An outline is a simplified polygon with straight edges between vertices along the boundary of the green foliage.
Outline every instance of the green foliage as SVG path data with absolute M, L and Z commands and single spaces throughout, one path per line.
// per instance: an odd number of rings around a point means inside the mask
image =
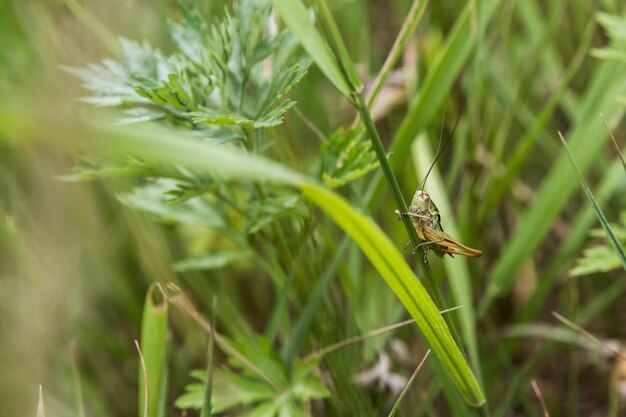
M 85 69 L 67 68 L 67 70 L 82 79 L 85 87 L 93 93 L 86 101 L 99 106 L 121 106 L 127 109 L 128 118 L 120 119 L 120 123 L 133 123 L 151 120 L 165 119 L 174 124 L 190 124 L 194 129 L 210 132 L 215 139 L 215 129 L 208 129 L 214 125 L 223 126 L 222 134 L 236 134 L 239 130 L 226 127 L 241 127 L 251 129 L 274 126 L 281 124 L 285 112 L 296 103 L 285 96 L 304 74 L 309 63 L 295 49 L 291 35 L 285 31 L 274 33 L 269 29 L 270 5 L 263 1 L 245 1 L 230 14 L 227 10 L 221 23 L 210 26 L 197 11 L 184 10 L 183 23 L 171 23 L 169 28 L 177 49 L 168 57 L 145 42 L 141 43 L 122 38 L 120 42 L 122 56 L 119 61 L 108 59 L 99 64 L 92 64 Z M 277 55 L 278 59 L 268 60 L 272 55 Z
M 163 300 L 163 296 L 160 286 L 154 285 L 149 290 L 146 296 L 142 320 L 140 348 L 144 360 L 138 365 L 139 383 L 139 410 L 138 415 L 144 416 L 144 410 L 148 410 L 146 417 L 160 417 L 165 416 L 168 379 L 167 359 L 169 348 L 168 319 L 169 306 L 167 300 Z M 147 406 L 145 401 L 147 398 Z
M 180 414 L 169 401 L 187 389 L 195 407 L 212 402 L 215 415 L 386 415 L 396 399 L 386 386 L 356 384 L 353 376 L 370 367 L 377 350 L 389 355 L 389 374 L 409 376 L 428 344 L 411 325 L 329 354 L 319 354 L 406 318 L 408 307 L 438 347 L 399 405 L 398 415 L 476 415 L 541 414 L 529 381 L 538 380 L 551 416 L 606 414 L 606 396 L 619 396 L 608 366 L 579 334 L 553 322 L 548 312 L 557 310 L 598 337 L 619 334 L 626 282 L 604 233 L 594 228 L 597 212 L 582 196 L 568 160 L 554 138 L 562 130 L 601 208 L 623 213 L 625 177 L 614 150 L 603 143 L 608 128 L 622 144 L 626 78 L 624 2 L 467 1 L 462 10 L 423 0 L 408 2 L 285 0 L 236 2 L 181 2 L 199 8 L 176 10 L 167 2 L 136 0 L 101 5 L 98 1 L 0 2 L 0 217 L 0 320 L 1 360 L 7 365 L 0 382 L 0 403 L 9 415 L 33 415 L 36 383 L 46 390 L 46 415 L 74 415 L 65 340 L 76 338 L 87 414 L 137 416 L 136 352 L 132 344 L 142 317 L 141 301 L 152 281 L 176 281 L 197 307 L 195 314 L 171 308 L 172 351 L 165 375 L 169 393 L 150 391 L 172 415 Z M 481 259 L 429 258 L 438 307 L 460 307 L 439 319 L 428 293 L 410 291 L 421 284 L 400 264 L 419 265 L 422 257 L 401 256 L 407 233 L 393 214 L 400 198 L 410 196 L 432 162 L 431 146 L 445 111 L 444 135 L 458 113 L 459 125 L 425 185 L 441 211 L 444 229 L 461 242 L 484 251 Z M 373 104 L 385 117 L 364 128 L 348 129 L 361 78 L 379 97 L 358 108 L 363 116 Z M 71 71 L 90 89 L 86 101 L 109 108 L 86 111 L 74 100 L 76 81 L 58 71 L 59 63 L 81 66 L 98 53 L 118 57 Z M 66 181 L 114 179 L 105 183 L 69 184 L 55 181 L 87 140 L 98 139 Z M 470 400 L 479 404 L 483 392 L 490 409 L 471 410 L 450 377 L 454 376 Z M 604 273 L 617 279 L 567 279 L 568 271 L 578 257 L 573 274 Z M 201 373 L 188 370 L 204 367 L 215 370 L 214 399 Z M 610 226 L 623 251 L 626 218 Z M 206 332 L 214 328 L 215 356 L 207 359 Z M 387 112 L 390 95 L 407 101 Z M 117 39 L 109 30 L 151 41 Z M 307 371 L 303 357 L 323 356 Z M 399 186 L 391 197 L 388 179 L 395 177 Z M 145 337 L 163 340 L 162 328 Z M 215 328 L 203 318 L 215 311 Z M 223 348 L 223 339 L 238 347 L 233 351 Z M 111 201 L 111 190 L 126 207 Z M 397 33 L 398 50 L 389 51 Z M 298 391 L 296 379 L 309 388 Z
M 583 256 L 577 259 L 576 265 L 570 271 L 570 276 L 579 276 L 597 273 L 604 273 L 623 268 L 617 253 L 611 245 L 604 244 L 591 246 L 583 251 Z M 612 224 L 611 228 L 617 239 L 621 242 L 626 242 L 626 211 L 622 211 L 620 224 Z M 606 233 L 604 229 L 597 228 L 590 231 L 589 236 L 596 239 L 601 238 L 606 238 Z M 622 250 L 626 252 L 626 247 L 622 243 Z
M 238 406 L 247 406 L 254 410 L 253 412 L 236 412 L 231 415 L 260 416 L 268 417 L 309 416 L 304 405 L 312 400 L 326 398 L 330 393 L 323 383 L 317 369 L 320 359 L 313 358 L 302 361 L 296 360 L 291 369 L 285 366 L 278 354 L 267 340 L 261 338 L 256 341 L 230 341 L 238 353 L 257 366 L 259 370 L 271 380 L 272 384 L 247 370 L 246 366 L 234 358 L 230 357 L 230 367 L 222 367 L 214 372 L 213 377 L 212 406 L 213 412 L 223 412 Z M 204 382 L 206 378 L 206 371 L 194 371 L 191 376 L 202 382 L 187 385 L 186 392 L 175 402 L 178 407 L 184 409 L 200 409 L 204 398 Z
M 341 128 L 336 131 L 328 138 L 327 142 L 322 143 L 320 150 L 323 171 L 322 178 L 325 184 L 331 188 L 335 188 L 355 180 L 367 174 L 378 167 L 378 161 L 369 141 L 365 140 L 363 127 L 352 129 L 347 129 Z
M 592 50 L 592 54 L 596 57 L 603 59 L 608 59 L 622 61 L 626 61 L 626 53 L 623 48 L 618 47 L 625 43 L 626 43 L 626 29 L 625 31 L 626 20 L 624 17 L 607 13 L 598 12 L 596 17 L 598 21 L 606 31 L 608 36 L 615 41 L 618 42 L 618 46 L 614 44 L 603 48 L 596 48 Z

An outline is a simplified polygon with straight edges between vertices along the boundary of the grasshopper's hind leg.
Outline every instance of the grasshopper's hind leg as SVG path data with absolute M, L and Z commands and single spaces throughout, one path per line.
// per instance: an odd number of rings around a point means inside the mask
M 426 258 L 428 251 L 428 246 L 432 246 L 435 245 L 444 240 L 445 239 L 438 239 L 440 240 L 422 242 L 415 246 L 413 250 L 412 249 L 411 257 L 415 256 L 415 255 L 420 247 L 424 247 L 424 257 L 426 262 Z

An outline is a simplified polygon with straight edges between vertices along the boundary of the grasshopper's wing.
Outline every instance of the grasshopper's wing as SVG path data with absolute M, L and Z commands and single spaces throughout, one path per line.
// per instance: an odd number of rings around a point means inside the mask
M 441 231 L 428 227 L 423 230 L 426 240 L 434 243 L 432 250 L 438 251 L 452 255 L 452 254 L 456 254 L 464 256 L 475 257 L 482 256 L 482 251 L 468 247 L 457 242 L 445 233 Z

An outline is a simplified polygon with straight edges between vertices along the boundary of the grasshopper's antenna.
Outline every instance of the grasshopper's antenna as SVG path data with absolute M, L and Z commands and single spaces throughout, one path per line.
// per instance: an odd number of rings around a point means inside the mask
M 453 128 L 450 134 L 443 143 L 443 130 L 445 118 L 445 110 L 442 119 L 441 128 L 440 132 L 440 136 L 437 149 L 432 163 L 422 181 L 418 189 L 423 190 L 427 179 L 430 173 L 443 151 L 450 141 L 455 131 L 459 121 L 460 117 L 460 113 L 458 114 Z

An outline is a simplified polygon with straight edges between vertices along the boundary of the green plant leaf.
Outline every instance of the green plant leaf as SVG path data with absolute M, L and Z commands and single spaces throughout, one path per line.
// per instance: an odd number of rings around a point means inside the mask
M 346 80 L 348 83 L 352 92 L 358 92 L 362 90 L 363 86 L 359 78 L 351 58 L 337 26 L 324 0 L 316 0 L 317 9 L 320 16 L 320 22 L 326 33 L 326 39 L 330 41 L 331 48 Z
M 626 255 L 617 237 L 613 231 L 612 228 L 590 189 L 567 143 L 564 138 L 560 136 L 562 142 L 566 150 L 572 164 L 573 165 L 580 180 L 582 188 L 590 201 L 602 226 L 608 238 L 608 239 L 625 271 L 626 269 Z
M 495 298 L 511 285 L 517 275 L 517 271 L 544 239 L 555 218 L 564 207 L 577 185 L 577 177 L 563 174 L 571 170 L 571 164 L 565 154 L 561 154 L 545 177 L 537 193 L 535 203 L 521 217 L 512 238 L 499 258 L 490 275 L 487 291 L 481 302 L 479 313 L 484 314 Z M 624 111 L 615 106 L 615 98 L 626 90 L 626 66 L 612 61 L 605 61 L 600 64 L 591 84 L 580 101 L 572 118 L 574 125 L 568 138 L 572 152 L 582 172 L 591 166 L 607 137 L 605 128 L 598 120 L 598 113 L 604 113 L 608 121 Z M 596 138 L 590 141 L 590 137 Z
M 620 258 L 615 250 L 607 245 L 596 245 L 585 249 L 582 257 L 577 259 L 576 266 L 571 269 L 569 273 L 572 276 L 577 276 L 586 275 L 594 273 L 605 273 L 620 268 L 621 265 Z M 620 241 L 626 241 L 626 212 L 622 212 L 621 217 L 621 224 L 615 224 L 610 227 L 616 239 Z M 606 231 L 603 229 L 593 229 L 589 235 L 593 237 L 606 237 Z M 626 251 L 626 248 L 621 244 L 622 251 Z
M 168 331 L 168 303 L 158 285 L 152 285 L 148 291 L 146 297 L 142 319 L 141 336 L 140 345 L 145 364 L 148 381 L 148 417 L 161 417 L 165 415 L 165 401 L 167 397 L 167 355 L 169 342 Z M 144 383 L 143 369 L 139 367 L 139 415 L 143 415 L 145 393 L 146 387 Z
M 356 212 L 345 200 L 328 190 L 312 184 L 302 184 L 301 189 L 308 198 L 321 208 L 347 233 L 354 239 L 366 256 L 378 271 L 414 319 L 466 401 L 473 406 L 481 406 L 485 401 L 480 386 L 451 335 L 447 325 L 427 292 L 408 266 L 404 258 L 390 240 L 370 218 Z
M 324 398 L 330 395 L 317 370 L 319 359 L 310 359 L 306 361 L 295 360 L 291 373 L 267 340 L 261 338 L 255 341 L 229 341 L 236 350 L 249 361 L 254 362 L 263 373 L 271 378 L 277 385 L 273 386 L 247 371 L 246 367 L 235 358 L 231 356 L 229 361 L 233 369 L 222 368 L 214 373 L 212 398 L 214 402 L 213 411 L 218 412 L 224 411 L 239 405 L 249 406 L 251 410 L 244 415 L 264 415 L 271 417 L 283 415 L 284 409 L 306 416 L 310 415 L 303 411 L 303 405 L 312 400 Z M 204 393 L 204 384 L 193 383 L 186 387 L 186 393 L 175 402 L 178 407 L 199 409 L 202 405 Z M 207 376 L 204 372 L 194 371 L 193 376 L 204 382 Z
M 124 129 L 118 128 L 101 129 L 98 142 L 102 149 L 110 152 L 135 155 L 158 163 L 183 164 L 189 169 L 205 172 L 208 166 L 222 178 L 276 182 L 297 186 L 307 198 L 324 210 L 342 229 L 352 237 L 416 321 L 450 376 L 468 403 L 479 407 L 485 400 L 481 390 L 465 359 L 453 339 L 446 324 L 435 305 L 396 247 L 371 219 L 359 213 L 343 199 L 329 190 L 315 184 L 305 177 L 279 164 L 257 156 L 248 155 L 231 147 L 215 146 L 188 141 L 176 140 L 176 132 L 160 129 Z
M 168 194 L 178 189 L 179 182 L 166 178 L 160 178 L 151 184 L 146 186 L 135 188 L 131 193 L 122 193 L 117 198 L 124 204 L 135 209 L 147 212 L 156 216 L 162 221 L 168 223 L 187 223 L 203 225 L 214 228 L 223 229 L 225 225 L 222 215 L 218 212 L 205 200 L 201 197 L 197 197 L 188 199 L 179 203 L 173 203 L 168 200 Z
M 351 98 L 351 90 L 338 64 L 328 46 L 311 21 L 303 4 L 300 0 L 273 0 L 274 6 L 289 29 L 293 32 L 309 55 L 324 74 L 346 98 Z
M 328 141 L 321 144 L 322 171 L 322 178 L 325 184 L 330 188 L 335 188 L 344 185 L 365 175 L 375 169 L 379 166 L 377 158 L 369 140 L 365 139 L 363 126 L 355 129 L 347 129 L 341 128 L 334 132 L 328 139 Z
M 232 14 L 226 11 L 221 21 L 209 25 L 197 11 L 184 9 L 182 23 L 169 23 L 170 34 L 177 48 L 172 54 L 165 56 L 148 44 L 121 39 L 122 56 L 119 61 L 109 59 L 84 69 L 70 68 L 66 70 L 84 80 L 84 87 L 94 93 L 87 101 L 97 105 L 125 107 L 128 114 L 120 123 L 134 123 L 164 118 L 173 125 L 193 124 L 195 128 L 203 130 L 220 127 L 227 132 L 235 126 L 250 129 L 268 128 L 282 123 L 285 112 L 296 103 L 284 97 L 305 73 L 309 61 L 297 53 L 290 54 L 287 59 L 272 61 L 272 72 L 268 75 L 261 68 L 262 61 L 271 59 L 284 49 L 289 50 L 294 36 L 286 30 L 273 35 L 263 29 L 269 22 L 271 9 L 269 1 L 245 1 L 235 4 Z
M 455 304 L 463 306 L 463 314 L 458 315 L 461 326 L 462 335 L 468 350 L 468 355 L 475 369 L 480 369 L 476 323 L 476 313 L 472 296 L 471 280 L 466 258 L 460 256 L 445 261 L 444 266 L 449 277 L 448 281 L 453 294 Z M 455 221 L 451 204 L 439 170 L 435 165 L 428 178 L 428 192 L 434 202 L 435 201 L 440 212 L 442 224 L 449 235 L 455 238 L 460 238 L 459 231 Z M 425 135 L 420 135 L 412 145 L 412 155 L 418 176 L 421 180 L 426 176 L 434 158 L 432 150 Z

